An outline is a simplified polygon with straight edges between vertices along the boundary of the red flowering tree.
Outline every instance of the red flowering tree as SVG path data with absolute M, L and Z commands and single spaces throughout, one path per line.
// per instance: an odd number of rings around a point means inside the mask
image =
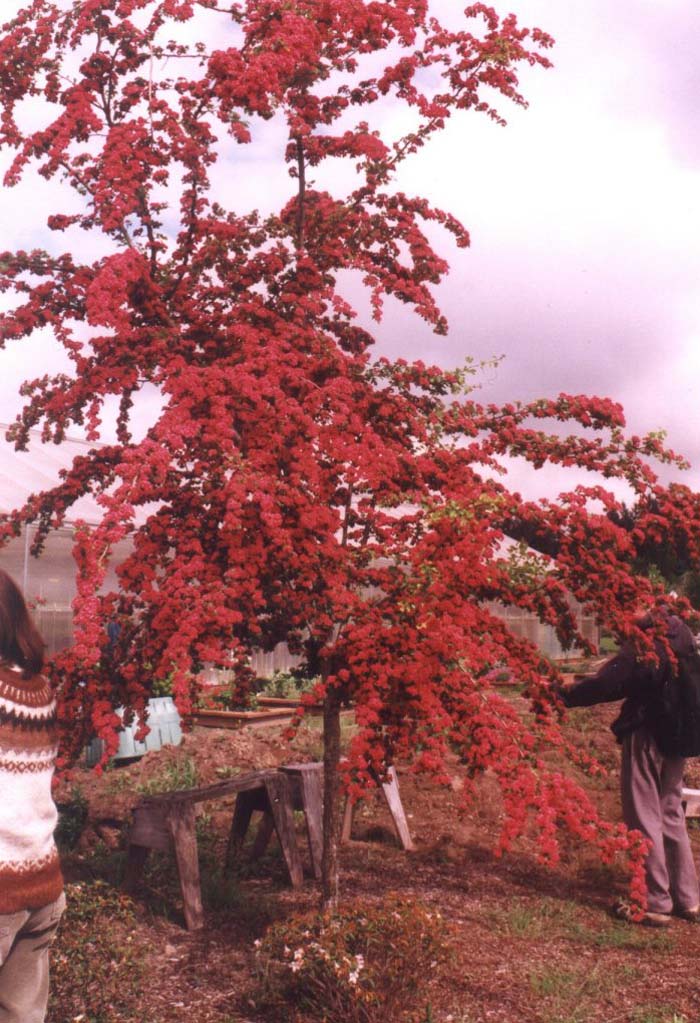
M 472 109 L 500 121 L 498 97 L 520 104 L 518 67 L 546 63 L 550 38 L 478 3 L 467 8 L 460 28 L 446 28 L 430 15 L 428 0 L 33 0 L 4 28 L 0 46 L 1 144 L 16 151 L 5 185 L 35 172 L 63 186 L 66 203 L 47 222 L 57 236 L 44 250 L 0 255 L 0 288 L 16 297 L 1 323 L 4 344 L 49 327 L 75 364 L 73 374 L 35 379 L 9 438 L 21 449 L 34 427 L 55 444 L 76 424 L 97 442 L 105 413 L 118 404 L 116 439 L 76 459 L 60 483 L 6 518 L 6 537 L 29 521 L 38 524 L 37 547 L 87 491 L 95 495 L 104 513 L 97 527 L 77 530 L 75 643 L 50 669 L 59 689 L 66 763 L 95 730 L 114 749 L 117 705 L 142 708 L 153 678 L 170 674 L 181 711 L 188 713 L 202 664 L 234 668 L 244 693 L 250 652 L 285 640 L 322 682 L 326 767 L 324 897 L 335 899 L 339 712 L 352 700 L 358 725 L 348 761 L 347 784 L 363 785 L 399 756 L 442 779 L 446 751 L 457 749 L 473 776 L 490 767 L 503 788 L 507 817 L 500 844 L 505 848 L 534 818 L 544 859 L 555 860 L 561 821 L 597 845 L 606 858 L 627 848 L 639 883 L 640 844 L 602 820 L 576 785 L 547 771 L 542 750 L 563 743 L 547 684 L 556 674 L 531 645 L 514 637 L 492 611 L 493 601 L 525 608 L 555 626 L 564 644 L 583 643 L 570 608 L 571 595 L 622 636 L 633 632 L 630 611 L 652 588 L 629 571 L 645 535 L 680 536 L 693 559 L 698 557 L 698 499 L 686 490 L 660 487 L 648 458 L 672 459 L 657 438 L 626 438 L 621 408 L 607 400 L 574 396 L 501 407 L 479 405 L 469 389 L 471 370 L 447 372 L 418 362 L 378 358 L 342 289 L 349 276 L 367 286 L 377 321 L 387 296 L 408 304 L 441 334 L 447 329 L 431 291 L 448 269 L 430 241 L 438 224 L 466 247 L 468 233 L 450 214 L 398 189 L 400 166 L 453 116 Z M 266 214 L 239 208 L 236 175 L 251 176 L 247 153 L 259 143 L 266 120 L 278 125 L 291 184 L 282 208 Z M 592 482 L 552 501 L 526 502 L 498 474 L 504 456 L 591 470 Z M 528 722 L 490 687 L 494 666 L 511 668 L 532 700 Z M 627 480 L 640 510 L 633 531 L 616 524 L 607 513 L 617 505 L 603 478 Z M 161 411 L 143 438 L 132 432 L 132 408 L 148 385 L 162 396 Z M 129 535 L 133 552 L 119 567 L 119 591 L 101 592 L 111 549 Z M 349 164 L 357 171 L 354 188 L 337 190 L 334 169 Z M 506 545 L 509 534 L 530 544 Z

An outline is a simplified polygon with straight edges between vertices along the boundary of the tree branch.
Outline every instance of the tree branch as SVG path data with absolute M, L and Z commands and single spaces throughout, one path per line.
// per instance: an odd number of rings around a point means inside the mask
M 298 195 L 296 217 L 296 245 L 299 250 L 304 247 L 305 215 L 305 193 L 306 189 L 305 166 L 303 143 L 301 136 L 296 136 L 297 167 L 298 173 Z

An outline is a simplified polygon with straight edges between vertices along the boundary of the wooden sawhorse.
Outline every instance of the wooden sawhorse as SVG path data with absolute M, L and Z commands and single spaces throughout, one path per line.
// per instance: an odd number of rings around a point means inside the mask
M 321 876 L 321 863 L 323 847 L 322 828 L 323 784 L 323 763 L 299 763 L 286 765 L 280 768 L 279 772 L 288 787 L 292 810 L 303 811 L 304 815 L 313 875 L 318 880 Z M 253 846 L 252 855 L 257 858 L 263 854 L 276 826 L 273 815 L 265 798 L 265 794 L 255 790 L 240 794 L 237 801 L 228 846 L 226 860 L 227 870 L 231 866 L 245 838 L 253 811 L 262 810 L 263 816 Z
M 378 784 L 390 812 L 395 832 L 402 848 L 406 851 L 414 851 L 415 847 L 412 840 L 402 802 L 400 796 L 396 769 L 392 766 L 388 768 L 386 780 Z M 357 801 L 352 801 L 348 798 L 345 804 L 341 832 L 341 842 L 346 843 L 351 840 L 352 820 Z
M 131 889 L 138 880 L 150 850 L 174 851 L 183 902 L 185 922 L 188 929 L 198 929 L 204 924 L 196 834 L 196 804 L 236 794 L 236 804 L 227 851 L 227 868 L 231 865 L 232 855 L 236 848 L 243 819 L 247 813 L 246 828 L 253 808 L 261 808 L 271 822 L 269 838 L 272 830 L 276 830 L 291 883 L 295 888 L 303 883 L 303 872 L 295 835 L 290 784 L 287 775 L 279 771 L 270 770 L 255 772 L 203 787 L 144 797 L 133 811 L 133 821 L 129 833 L 125 885 Z
M 291 800 L 293 809 L 304 813 L 307 836 L 313 873 L 316 879 L 321 878 L 321 863 L 323 848 L 322 816 L 323 812 L 323 764 L 319 762 L 290 764 L 281 767 L 280 771 L 288 776 L 291 784 Z M 388 769 L 386 780 L 378 785 L 389 809 L 396 834 L 404 851 L 414 851 L 415 847 L 412 840 L 400 796 L 396 771 L 393 766 Z M 235 846 L 228 851 L 231 859 L 242 842 L 247 829 L 251 814 L 254 809 L 264 809 L 257 793 L 251 793 L 244 799 L 241 795 L 237 804 L 242 810 L 238 825 L 235 820 L 230 834 Z M 263 817 L 254 845 L 253 855 L 262 855 L 272 834 L 274 824 L 268 812 Z M 352 820 L 356 803 L 347 799 L 344 808 L 340 843 L 348 843 L 351 839 Z

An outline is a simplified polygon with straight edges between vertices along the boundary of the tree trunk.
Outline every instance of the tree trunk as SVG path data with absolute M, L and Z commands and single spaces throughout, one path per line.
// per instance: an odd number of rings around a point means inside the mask
M 323 713 L 324 763 L 323 845 L 322 868 L 322 907 L 332 912 L 338 907 L 338 855 L 340 820 L 340 792 L 339 765 L 341 752 L 340 709 L 341 704 L 339 692 L 332 688 L 325 696 Z

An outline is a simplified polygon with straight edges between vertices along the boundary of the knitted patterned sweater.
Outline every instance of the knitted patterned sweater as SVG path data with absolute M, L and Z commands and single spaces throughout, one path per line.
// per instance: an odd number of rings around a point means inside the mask
M 57 811 L 52 798 L 51 787 L 56 755 L 56 713 L 55 702 L 47 681 L 40 675 L 24 680 L 18 668 L 0 664 L 0 915 L 44 906 L 58 898 L 63 890 L 63 881 L 53 834 L 57 820 Z

